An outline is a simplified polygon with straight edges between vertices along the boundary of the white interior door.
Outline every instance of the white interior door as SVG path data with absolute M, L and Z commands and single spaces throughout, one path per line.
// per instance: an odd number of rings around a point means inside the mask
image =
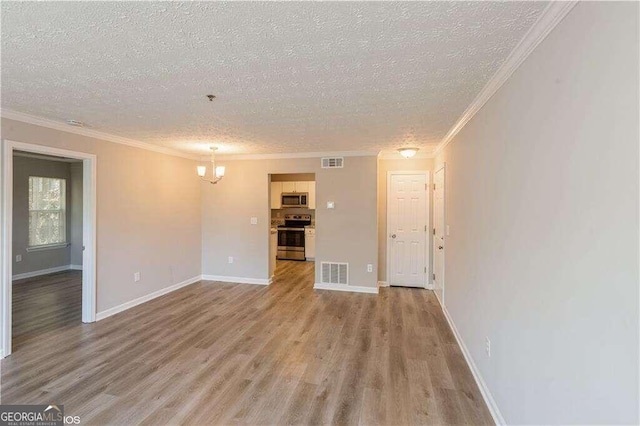
M 434 245 L 434 287 L 435 293 L 439 300 L 444 305 L 445 290 L 444 275 L 445 247 L 445 168 L 444 166 L 435 172 L 434 179 L 434 237 L 433 241 Z
M 428 215 L 428 176 L 427 172 L 415 173 L 389 172 L 387 197 L 388 207 L 388 221 L 387 225 L 388 239 L 388 277 L 389 285 L 426 288 L 428 273 L 427 259 L 428 251 L 427 239 Z

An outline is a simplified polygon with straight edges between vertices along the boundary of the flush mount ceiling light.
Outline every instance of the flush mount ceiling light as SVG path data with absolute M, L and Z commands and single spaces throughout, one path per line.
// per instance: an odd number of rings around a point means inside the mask
M 215 166 L 215 153 L 218 148 L 216 147 L 211 147 L 212 154 L 211 152 L 212 179 L 208 179 L 204 176 L 206 176 L 207 166 L 197 166 L 197 173 L 200 178 L 204 181 L 214 184 L 218 183 L 225 175 L 225 166 Z
M 67 119 L 66 121 L 65 119 L 66 124 L 77 127 L 84 127 L 84 122 L 76 120 L 71 119 Z
M 410 158 L 414 156 L 416 156 L 415 155 L 419 149 L 418 148 L 414 148 L 410 147 L 412 148 L 402 148 L 398 149 L 398 150 L 403 157 L 406 158 Z

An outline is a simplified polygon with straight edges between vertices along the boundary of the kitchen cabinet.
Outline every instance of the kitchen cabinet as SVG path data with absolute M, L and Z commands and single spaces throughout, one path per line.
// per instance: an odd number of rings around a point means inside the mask
M 273 227 L 270 231 L 270 249 L 269 253 L 270 257 L 269 268 L 270 277 L 274 277 L 276 266 L 277 252 L 278 238 L 277 229 Z
M 282 192 L 285 193 L 292 193 L 296 192 L 296 182 L 282 182 Z
M 271 182 L 271 199 L 270 201 L 271 209 L 281 209 L 281 196 L 282 192 L 283 182 Z
M 315 260 L 315 228 L 305 228 L 305 256 L 306 260 Z
M 282 193 L 292 193 L 309 192 L 309 184 L 313 182 L 303 181 L 297 182 L 281 182 L 282 186 Z
M 311 182 L 306 182 L 299 181 L 301 182 L 295 182 L 295 192 L 308 192 L 309 184 Z
M 315 182 L 308 182 L 308 196 L 309 194 L 308 203 L 308 208 L 314 210 L 316 209 L 316 189 L 315 191 L 316 186 Z
M 271 209 L 282 209 L 281 198 L 282 193 L 308 193 L 308 208 L 316 210 L 316 183 L 313 181 L 301 181 L 297 182 L 271 182 L 271 197 L 270 201 Z

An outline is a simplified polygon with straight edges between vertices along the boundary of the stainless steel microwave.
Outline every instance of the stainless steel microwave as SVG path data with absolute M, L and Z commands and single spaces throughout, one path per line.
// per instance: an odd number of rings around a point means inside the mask
M 301 193 L 295 192 L 297 193 L 281 193 L 281 208 L 308 208 L 308 193 L 304 192 L 299 192 Z

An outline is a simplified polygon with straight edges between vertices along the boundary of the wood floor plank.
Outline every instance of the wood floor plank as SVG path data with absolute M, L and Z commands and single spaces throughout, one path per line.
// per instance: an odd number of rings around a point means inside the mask
M 203 425 L 208 424 L 284 424 L 288 425 L 327 424 L 393 425 L 418 424 L 491 424 L 491 417 L 462 354 L 432 292 L 405 288 L 382 288 L 378 295 L 313 290 L 315 264 L 308 262 L 279 261 L 273 284 L 269 287 L 202 281 L 93 324 L 81 324 L 81 271 L 69 271 L 17 281 L 13 287 L 14 353 L 2 361 L 0 402 L 28 404 L 64 403 L 66 415 L 80 415 L 83 424 Z

